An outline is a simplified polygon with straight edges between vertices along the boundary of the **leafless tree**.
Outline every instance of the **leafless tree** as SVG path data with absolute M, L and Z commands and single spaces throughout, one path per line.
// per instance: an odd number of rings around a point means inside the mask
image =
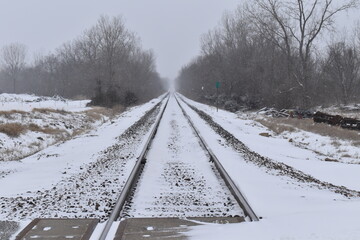
M 329 81 L 333 88 L 332 93 L 336 96 L 338 103 L 346 104 L 353 100 L 357 94 L 360 86 L 360 58 L 358 50 L 353 46 L 344 42 L 335 43 L 329 46 L 328 57 L 324 65 L 324 72 L 325 72 L 327 81 Z
M 345 0 L 341 1 L 327 0 L 296 0 L 250 0 L 251 4 L 248 7 L 248 11 L 257 26 L 262 32 L 264 37 L 270 37 L 273 42 L 287 54 L 289 62 L 289 75 L 297 84 L 298 89 L 300 89 L 302 102 L 302 106 L 309 106 L 311 98 L 309 88 L 309 84 L 311 77 L 311 58 L 314 42 L 323 31 L 330 28 L 334 22 L 334 17 L 341 12 L 358 6 L 358 0 Z M 298 59 L 299 66 L 293 61 Z
M 129 56 L 135 45 L 136 40 L 133 34 L 128 31 L 125 27 L 124 23 L 121 17 L 115 17 L 111 18 L 107 16 L 101 16 L 97 24 L 94 28 L 98 35 L 99 39 L 99 46 L 103 55 L 101 56 L 103 57 L 106 69 L 106 76 L 109 86 L 114 86 L 114 82 L 116 77 L 116 72 L 119 68 L 119 66 L 125 65 L 126 61 Z
M 9 75 L 11 79 L 13 82 L 13 91 L 15 94 L 17 90 L 16 87 L 17 87 L 16 83 L 18 75 L 25 65 L 25 60 L 27 51 L 27 47 L 25 45 L 18 43 L 12 43 L 8 45 L 7 45 L 2 48 L 2 62 L 5 70 Z

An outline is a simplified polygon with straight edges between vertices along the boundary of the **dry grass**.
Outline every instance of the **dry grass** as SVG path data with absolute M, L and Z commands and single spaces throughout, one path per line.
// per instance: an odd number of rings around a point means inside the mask
M 60 134 L 66 132 L 65 130 L 51 128 L 49 127 L 43 127 L 43 128 L 35 124 L 24 125 L 17 123 L 7 123 L 5 124 L 0 124 L 0 132 L 4 133 L 10 137 L 18 137 L 23 133 L 27 131 L 39 132 L 47 134 L 52 135 Z
M 112 108 L 98 107 L 93 107 L 92 109 L 85 111 L 85 113 L 88 117 L 94 121 L 96 121 L 101 120 L 103 116 L 110 117 L 108 118 L 113 118 L 117 115 L 125 111 L 125 107 L 121 105 L 117 105 Z
M 88 100 L 89 98 L 87 96 L 83 95 L 77 95 L 72 98 L 70 99 L 75 100 Z
M 119 105 L 115 105 L 113 108 L 112 106 L 112 110 L 113 114 L 119 114 L 125 111 L 126 108 L 122 105 L 118 104 Z
M 26 127 L 24 125 L 16 123 L 7 123 L 3 124 L 0 124 L 0 132 L 1 132 L 9 136 L 10 137 L 18 137 L 23 133 L 26 131 Z
M 27 126 L 27 130 L 29 130 L 35 132 L 41 132 L 47 134 L 55 135 L 56 134 L 60 134 L 66 132 L 65 130 L 58 129 L 47 127 L 43 127 L 43 128 L 35 124 L 32 123 Z
M 35 108 L 31 111 L 36 112 L 38 112 L 44 114 L 52 113 L 56 113 L 64 115 L 68 114 L 70 113 L 64 110 L 57 109 L 45 108 Z
M 30 148 L 40 149 L 41 145 L 41 143 L 37 142 L 33 142 L 29 145 L 29 149 Z
M 275 133 L 278 134 L 280 134 L 284 132 L 294 132 L 296 130 L 295 127 L 290 126 L 288 125 L 278 124 L 278 122 L 276 121 L 272 121 L 269 119 L 259 119 L 257 121 L 271 130 Z
M 296 129 L 300 129 L 306 131 L 315 133 L 324 136 L 346 140 L 352 141 L 356 146 L 360 146 L 360 135 L 358 131 L 350 130 L 335 126 L 331 126 L 327 124 L 321 123 L 314 123 L 312 119 L 307 119 L 285 118 L 268 118 L 262 119 L 257 121 L 259 122 L 273 131 L 278 134 L 279 134 L 285 131 L 293 132 Z
M 12 116 L 16 114 L 25 115 L 29 113 L 23 111 L 17 110 L 13 110 L 9 111 L 0 111 L 0 116 L 5 118 L 8 119 L 14 119 L 14 116 Z
M 91 126 L 87 125 L 83 126 L 82 128 L 76 129 L 72 132 L 71 137 L 73 137 L 84 134 L 90 131 L 88 130 L 91 130 Z

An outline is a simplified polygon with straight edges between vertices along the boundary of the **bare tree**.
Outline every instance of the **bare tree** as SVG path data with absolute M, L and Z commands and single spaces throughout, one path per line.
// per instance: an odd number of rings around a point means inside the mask
M 359 72 L 360 74 L 360 60 L 358 54 L 358 52 L 354 46 L 347 44 L 344 41 L 342 42 L 335 43 L 329 46 L 328 58 L 327 59 L 324 66 L 324 71 L 326 75 L 326 79 L 330 82 L 334 89 L 332 89 L 332 93 L 336 96 L 338 103 L 342 103 L 346 104 L 353 100 L 357 94 L 360 83 Z
M 16 59 L 13 61 L 4 61 L 4 70 L 0 71 L 0 75 L 11 72 L 14 80 L 14 90 L 17 85 L 28 92 L 47 95 L 60 94 L 65 97 L 83 96 L 92 97 L 99 95 L 105 101 L 97 103 L 111 107 L 114 104 L 123 104 L 126 97 L 132 97 L 131 102 L 135 100 L 144 101 L 161 93 L 161 79 L 156 70 L 154 53 L 143 50 L 139 41 L 132 32 L 127 29 L 121 17 L 114 17 L 102 16 L 95 25 L 73 40 L 63 44 L 52 53 L 42 56 L 37 56 L 33 64 L 24 68 L 25 51 L 14 51 L 13 49 L 22 49 L 17 46 L 5 47 L 3 51 L 5 59 Z M 14 55 L 18 58 L 8 58 Z M 6 86 L 0 82 L 0 87 Z M 22 69 L 21 75 L 17 73 Z M 10 69 L 11 71 L 4 71 Z
M 274 42 L 287 54 L 289 62 L 289 74 L 293 80 L 297 83 L 297 88 L 300 88 L 302 103 L 305 107 L 309 105 L 311 98 L 309 89 L 309 82 L 311 78 L 311 55 L 315 39 L 326 29 L 328 29 L 333 25 L 335 16 L 340 12 L 357 7 L 359 0 L 345 0 L 341 1 L 327 0 L 314 0 L 310 1 L 306 0 L 251 0 L 252 4 L 248 8 L 251 17 L 260 30 L 264 33 L 264 37 L 271 37 Z M 296 66 L 294 59 L 298 60 L 300 66 Z
M 27 51 L 27 47 L 25 45 L 18 43 L 12 43 L 8 45 L 7 45 L 2 48 L 2 62 L 6 72 L 9 74 L 13 82 L 13 92 L 16 93 L 16 82 L 19 72 L 24 68 L 25 64 L 25 60 Z
M 97 24 L 94 28 L 98 35 L 100 41 L 99 44 L 101 51 L 103 54 L 102 56 L 104 60 L 106 71 L 105 75 L 107 79 L 109 88 L 110 87 L 114 86 L 114 82 L 116 77 L 116 72 L 120 66 L 124 65 L 131 52 L 136 44 L 135 36 L 127 30 L 121 17 L 116 17 L 110 18 L 107 16 L 101 16 Z

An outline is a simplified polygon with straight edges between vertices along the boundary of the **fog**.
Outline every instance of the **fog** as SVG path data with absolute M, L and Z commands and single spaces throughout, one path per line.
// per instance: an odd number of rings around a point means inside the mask
M 35 53 L 46 54 L 58 47 L 64 42 L 72 40 L 78 36 L 86 29 L 95 24 L 100 15 L 104 14 L 112 16 L 122 15 L 127 27 L 138 35 L 141 39 L 143 47 L 147 49 L 153 49 L 156 56 L 158 72 L 163 76 L 170 78 L 176 77 L 178 70 L 199 52 L 199 41 L 201 35 L 214 27 L 221 18 L 224 11 L 234 9 L 242 1 L 196 0 L 138 0 L 134 1 L 114 0 L 97 1 L 93 0 L 63 0 L 59 1 L 37 0 L 28 1 L 14 0 L 10 1 L 0 0 L 0 27 L 1 31 L 0 46 L 13 42 L 19 42 L 28 46 L 30 54 Z

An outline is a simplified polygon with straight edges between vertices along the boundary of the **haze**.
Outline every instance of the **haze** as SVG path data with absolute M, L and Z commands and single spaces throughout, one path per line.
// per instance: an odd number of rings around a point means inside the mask
M 97 1 L 93 0 L 66 0 L 58 1 L 38 0 L 26 1 L 14 0 L 10 1 L 0 0 L 0 27 L 1 31 L 0 46 L 13 42 L 19 42 L 28 46 L 30 53 L 41 53 L 46 54 L 58 47 L 63 43 L 77 37 L 86 29 L 94 25 L 101 14 L 116 16 L 121 15 L 125 20 L 126 26 L 141 38 L 143 47 L 147 49 L 153 49 L 157 59 L 157 68 L 160 74 L 165 77 L 174 78 L 182 66 L 196 56 L 199 50 L 199 40 L 201 35 L 216 25 L 224 11 L 234 9 L 241 1 L 195 0 L 138 0 L 134 1 L 116 0 Z
M 162 77 L 175 78 L 180 68 L 199 53 L 199 41 L 201 35 L 216 26 L 224 12 L 234 10 L 242 1 L 198 0 L 138 0 L 134 1 L 116 0 L 97 1 L 93 0 L 65 0 L 59 1 L 37 0 L 28 1 L 14 0 L 10 1 L 0 0 L 0 26 L 1 32 L 0 47 L 12 42 L 23 43 L 29 47 L 30 55 L 40 53 L 45 54 L 57 48 L 63 43 L 74 39 L 87 29 L 94 25 L 101 14 L 113 16 L 121 15 L 125 20 L 127 27 L 139 36 L 145 49 L 153 49 L 157 59 L 157 68 Z M 340 27 L 353 22 L 355 13 L 351 13 L 341 16 Z

